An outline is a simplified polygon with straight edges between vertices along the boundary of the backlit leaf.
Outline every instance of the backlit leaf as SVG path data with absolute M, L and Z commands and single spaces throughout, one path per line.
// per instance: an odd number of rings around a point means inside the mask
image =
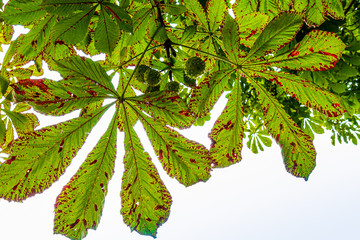
M 139 96 L 126 98 L 127 101 L 133 102 L 137 105 L 143 110 L 152 116 L 157 120 L 161 121 L 171 126 L 180 128 L 184 128 L 190 126 L 195 120 L 194 116 L 190 112 L 187 106 L 183 100 L 179 96 L 176 92 L 170 91 L 159 91 L 157 92 L 144 94 Z
M 339 98 L 335 95 L 302 78 L 292 74 L 281 72 L 268 71 L 266 72 L 257 72 L 256 74 L 261 77 L 263 77 L 277 84 L 283 88 L 289 95 L 295 98 L 302 104 L 315 109 L 321 112 L 329 117 L 336 117 L 342 115 L 345 111 L 344 107 L 343 107 Z
M 227 85 L 231 75 L 235 71 L 232 69 L 228 70 L 222 70 L 214 72 L 206 77 L 194 90 L 190 102 L 190 108 L 191 112 L 195 114 L 198 117 L 204 117 L 212 108 L 215 104 Z
M 288 12 L 284 12 L 270 22 L 262 32 L 255 42 L 253 46 L 247 56 L 243 61 L 248 61 L 254 59 L 252 58 L 260 57 L 278 50 L 288 43 L 293 40 L 296 34 L 300 29 L 303 23 L 302 18 L 297 14 Z
M 51 34 L 51 38 L 54 42 L 58 40 L 61 40 L 69 44 L 74 44 L 78 43 L 84 39 L 88 30 L 88 26 L 96 8 L 94 7 L 89 7 L 83 11 L 70 16 L 70 17 L 61 20 L 54 26 Z
M 228 99 L 227 105 L 220 116 L 216 121 L 213 127 L 209 136 L 212 141 L 210 152 L 215 164 L 215 167 L 226 167 L 230 165 L 241 161 L 241 152 L 243 144 L 244 132 L 243 114 L 242 107 L 242 93 L 239 81 L 235 81 L 235 85 Z
M 308 179 L 310 174 L 316 165 L 315 161 L 316 153 L 311 138 L 302 131 L 284 110 L 276 99 L 254 80 L 250 80 L 252 84 L 258 92 L 258 97 L 263 110 L 264 118 L 264 123 L 269 133 L 281 147 L 283 158 L 287 171 L 295 176 L 304 178 L 306 180 Z
M 68 184 L 64 186 L 63 190 L 57 198 L 55 205 L 55 219 L 54 232 L 62 234 L 72 239 L 81 239 L 85 237 L 88 229 L 96 229 L 100 220 L 107 191 L 109 182 L 113 174 L 116 154 L 116 139 L 117 133 L 116 114 L 108 128 L 95 147 L 87 157 L 76 174 L 72 178 Z
M 40 193 L 47 189 L 55 181 L 62 175 L 76 153 L 81 147 L 90 131 L 110 105 L 108 105 L 94 112 L 86 117 L 82 117 L 74 119 L 29 133 L 19 138 L 12 143 L 12 151 L 9 157 L 4 163 L 0 165 L 0 197 L 14 201 L 21 201 L 35 194 Z
M 35 110 L 44 114 L 57 115 L 57 116 L 66 114 L 108 97 L 112 95 L 112 92 L 100 87 L 92 81 L 84 81 L 80 79 L 74 79 L 55 81 L 44 79 L 32 80 L 34 79 L 28 79 L 26 80 L 22 80 L 12 85 L 16 94 L 15 95 L 17 102 L 28 102 Z
M 148 117 L 139 111 L 136 112 L 146 131 L 156 153 L 163 167 L 170 177 L 175 177 L 178 181 L 186 186 L 192 185 L 200 181 L 206 181 L 210 176 L 211 166 L 210 168 L 211 160 L 208 150 L 202 145 L 187 139 L 174 130 L 160 123 L 153 119 Z
M 209 30 L 210 32 L 214 32 L 219 29 L 220 25 L 221 25 L 224 18 L 227 12 L 227 6 L 225 0 L 209 0 L 207 4 L 207 11 L 209 26 Z
M 319 71 L 327 70 L 334 67 L 337 62 L 339 61 L 340 57 L 346 46 L 339 38 L 336 34 L 319 30 L 313 30 L 305 36 L 303 40 L 296 45 L 293 49 L 288 52 L 282 54 L 266 61 L 268 66 L 269 65 L 286 68 L 296 70 Z
M 95 38 L 95 45 L 96 49 L 102 52 L 106 53 L 111 54 L 115 47 L 118 40 L 120 36 L 120 30 L 117 24 L 113 21 L 103 7 L 102 9 L 101 7 L 101 12 L 97 27 L 95 33 L 94 40 Z
M 172 202 L 170 194 L 161 179 L 155 166 L 151 161 L 149 154 L 144 150 L 137 135 L 126 120 L 127 116 L 123 116 L 126 123 L 124 128 L 125 132 L 125 152 L 124 161 L 125 171 L 122 178 L 122 182 L 121 199 L 122 203 L 121 214 L 123 215 L 124 221 L 131 229 L 136 231 L 141 234 L 155 237 L 157 232 L 157 228 L 169 218 L 170 208 Z
M 58 61 L 55 61 L 59 68 L 57 70 L 62 74 L 64 78 L 81 78 L 96 83 L 100 86 L 110 91 L 116 96 L 118 96 L 118 94 L 115 90 L 114 86 L 112 85 L 110 77 L 107 75 L 106 71 L 102 68 L 100 64 L 91 60 L 92 59 L 84 58 L 77 56 Z

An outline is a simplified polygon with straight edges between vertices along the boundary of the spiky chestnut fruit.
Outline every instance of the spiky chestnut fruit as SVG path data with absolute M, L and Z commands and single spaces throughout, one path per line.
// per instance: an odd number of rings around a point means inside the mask
M 191 88 L 196 87 L 196 80 L 192 78 L 188 77 L 190 76 L 185 75 L 184 78 L 184 84 L 189 87 Z
M 155 86 L 159 84 L 161 80 L 161 75 L 159 71 L 149 68 L 151 69 L 146 70 L 146 72 L 144 74 L 144 79 L 146 83 L 150 86 Z
M 135 70 L 134 76 L 137 80 L 141 82 L 145 82 L 144 78 L 144 74 L 149 68 L 150 70 L 150 67 L 145 65 L 139 65 Z
M 185 70 L 187 75 L 191 77 L 196 77 L 202 74 L 204 74 L 203 73 L 205 69 L 205 63 L 201 58 L 197 57 L 192 57 L 188 59 L 185 64 Z
M 160 85 L 156 85 L 158 86 L 148 86 L 145 91 L 145 93 L 155 92 L 160 90 Z
M 177 92 L 180 90 L 180 85 L 179 83 L 175 81 L 172 81 L 167 83 L 166 82 L 165 89 L 166 90 Z

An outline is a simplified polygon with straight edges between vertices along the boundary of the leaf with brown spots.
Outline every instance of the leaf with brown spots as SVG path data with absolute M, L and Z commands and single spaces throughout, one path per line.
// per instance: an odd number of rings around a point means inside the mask
M 121 213 L 123 215 L 124 221 L 131 229 L 136 231 L 141 234 L 155 237 L 157 232 L 158 227 L 164 223 L 169 218 L 170 208 L 172 202 L 170 194 L 162 181 L 154 164 L 152 163 L 149 155 L 143 148 L 138 137 L 132 127 L 126 119 L 128 117 L 124 116 L 126 123 L 124 127 L 125 135 L 125 149 L 124 164 L 125 170 L 123 174 L 122 181 L 121 200 L 122 204 Z
M 267 54 L 275 52 L 293 40 L 303 24 L 303 21 L 299 14 L 287 12 L 283 12 L 271 21 L 261 33 L 259 37 L 256 40 L 247 56 L 244 58 L 243 63 L 245 64 Z
M 208 150 L 202 145 L 186 138 L 174 130 L 145 115 L 141 111 L 137 110 L 137 114 L 146 131 L 159 160 L 162 164 L 163 167 L 170 177 L 175 177 L 178 181 L 186 186 L 192 185 L 200 181 L 206 181 L 210 178 L 211 164 L 211 159 Z
M 208 75 L 194 90 L 191 97 L 190 102 L 190 109 L 193 114 L 198 117 L 204 117 L 213 107 L 223 92 L 225 88 L 228 84 L 231 74 L 234 73 L 234 69 L 225 69 L 227 70 L 222 70 L 214 72 Z
M 58 61 L 55 61 L 57 65 L 57 69 L 65 79 L 80 79 L 84 81 L 89 81 L 94 83 L 105 89 L 110 92 L 115 96 L 119 96 L 111 82 L 111 78 L 108 76 L 106 72 L 98 62 L 95 62 L 90 59 L 86 58 L 82 58 L 78 56 L 74 56 L 76 57 L 72 57 Z
M 95 147 L 87 157 L 76 174 L 72 178 L 68 184 L 64 186 L 63 190 L 57 198 L 55 205 L 55 210 L 54 233 L 62 234 L 72 239 L 83 239 L 87 234 L 88 229 L 96 229 L 99 223 L 101 216 L 106 194 L 107 194 L 108 184 L 113 174 L 116 155 L 117 118 L 117 114 L 115 114 L 108 128 Z
M 321 88 L 314 84 L 304 79 L 293 74 L 282 72 L 268 71 L 266 72 L 254 72 L 259 76 L 267 79 L 270 81 L 274 82 L 278 85 L 283 88 L 286 93 L 295 98 L 302 104 L 308 107 L 313 108 L 326 115 L 329 117 L 337 117 L 343 114 L 345 111 L 344 107 L 339 97 L 332 93 L 326 90 Z
M 335 33 L 327 32 L 319 30 L 313 30 L 305 36 L 303 40 L 297 44 L 294 48 L 289 51 L 282 54 L 269 59 L 265 61 L 261 62 L 254 63 L 253 65 L 263 64 L 267 66 L 272 66 L 289 69 L 295 70 L 318 71 L 322 71 L 327 70 L 333 68 L 340 58 L 346 46 L 341 40 Z M 249 64 L 250 67 L 252 64 Z
M 21 201 L 35 194 L 40 193 L 47 189 L 55 181 L 62 175 L 76 153 L 82 146 L 92 128 L 98 121 L 103 114 L 111 105 L 107 105 L 94 112 L 86 117 L 81 117 L 35 131 L 27 134 L 15 140 L 12 144 L 12 151 L 9 157 L 4 163 L 0 165 L 0 197 L 12 201 Z
M 242 106 L 242 93 L 239 81 L 236 81 L 228 100 L 227 104 L 225 108 L 220 116 L 216 121 L 209 135 L 212 141 L 210 152 L 216 167 L 226 167 L 241 161 L 241 150 L 243 145 L 244 131 L 243 115 Z
M 163 122 L 168 125 L 175 127 L 182 128 L 189 127 L 196 120 L 192 114 L 184 101 L 176 92 L 170 91 L 159 91 L 157 92 L 149 93 L 133 97 L 126 98 L 126 101 L 132 102 L 136 104 L 141 109 L 149 114 L 157 120 Z
M 315 162 L 316 154 L 311 137 L 305 134 L 296 124 L 285 111 L 277 100 L 262 86 L 253 79 L 249 79 L 258 93 L 258 98 L 263 110 L 264 124 L 271 135 L 281 147 L 283 158 L 287 171 L 297 177 L 301 177 L 307 180 L 310 174 L 315 167 L 316 163 Z
M 47 115 L 53 115 L 57 116 L 64 115 L 78 109 L 80 109 L 88 105 L 113 95 L 113 93 L 93 82 L 78 78 L 71 78 L 67 80 L 54 81 L 47 79 L 31 79 L 23 80 L 11 85 L 13 87 L 15 94 L 15 98 L 17 102 L 26 102 L 34 108 L 34 110 Z

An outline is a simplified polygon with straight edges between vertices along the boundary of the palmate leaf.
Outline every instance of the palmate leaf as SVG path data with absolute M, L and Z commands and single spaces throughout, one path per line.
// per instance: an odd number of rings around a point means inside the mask
M 175 177 L 178 181 L 186 186 L 192 185 L 200 181 L 206 181 L 210 177 L 211 161 L 208 150 L 202 145 L 187 139 L 174 130 L 145 115 L 138 110 L 135 110 L 146 131 L 154 149 L 163 167 L 170 177 Z
M 37 193 L 41 193 L 62 175 L 76 153 L 80 149 L 93 126 L 95 125 L 102 115 L 111 105 L 107 105 L 92 113 L 85 117 L 81 117 L 35 131 L 21 137 L 16 140 L 12 143 L 12 151 L 9 157 L 4 163 L 0 165 L 0 197 L 8 200 L 17 201 L 21 201 Z
M 170 91 L 157 91 L 159 92 L 149 93 L 133 97 L 126 98 L 127 101 L 134 102 L 138 106 L 144 111 L 153 116 L 155 120 L 164 122 L 164 123 L 174 127 L 182 128 L 189 127 L 195 120 L 194 116 L 190 112 L 185 102 L 179 96 L 176 92 Z
M 239 81 L 235 81 L 235 84 L 230 95 L 226 106 L 219 118 L 216 121 L 209 135 L 212 141 L 210 152 L 215 164 L 215 167 L 226 167 L 232 164 L 239 162 L 241 159 L 241 150 L 243 145 L 244 131 L 243 115 L 242 106 L 242 93 Z
M 86 80 L 72 78 L 68 80 L 55 81 L 46 79 L 41 79 L 35 80 L 31 79 L 23 80 L 11 85 L 15 92 L 15 98 L 17 102 L 27 102 L 33 107 L 35 111 L 45 114 L 53 115 L 57 116 L 64 115 L 78 109 L 80 109 L 90 104 L 109 97 L 113 96 L 113 93 L 101 87 L 93 82 Z
M 115 114 L 108 128 L 95 147 L 87 157 L 76 174 L 72 178 L 68 184 L 64 186 L 63 190 L 57 198 L 55 206 L 55 216 L 54 233 L 60 233 L 72 239 L 81 239 L 85 237 L 88 229 L 96 229 L 99 223 L 101 216 L 106 194 L 107 194 L 108 184 L 113 174 L 116 156 L 117 114 Z
M 161 179 L 148 153 L 144 151 L 139 139 L 135 132 L 127 120 L 127 116 L 125 114 L 125 124 L 124 128 L 125 134 L 125 152 L 124 161 L 125 171 L 122 178 L 122 185 L 121 196 L 122 204 L 121 213 L 124 218 L 124 222 L 133 230 L 145 235 L 156 236 L 157 228 L 169 218 L 170 208 L 172 202 L 170 194 Z
M 278 142 L 281 147 L 284 161 L 287 171 L 294 175 L 294 176 L 301 177 L 307 180 L 310 174 L 316 165 L 315 160 L 316 154 L 311 137 L 305 134 L 288 115 L 284 110 L 276 99 L 262 86 L 252 79 L 250 81 L 258 93 L 258 97 L 263 110 L 264 123 L 268 131 L 274 139 Z

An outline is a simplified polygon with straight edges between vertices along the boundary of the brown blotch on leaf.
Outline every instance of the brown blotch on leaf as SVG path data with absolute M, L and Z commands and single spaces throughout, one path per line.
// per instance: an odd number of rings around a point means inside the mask
M 80 219 L 77 219 L 74 223 L 69 226 L 70 228 L 74 228 L 80 221 Z
M 12 157 L 5 161 L 5 164 L 11 164 L 16 158 L 16 156 L 12 156 Z

